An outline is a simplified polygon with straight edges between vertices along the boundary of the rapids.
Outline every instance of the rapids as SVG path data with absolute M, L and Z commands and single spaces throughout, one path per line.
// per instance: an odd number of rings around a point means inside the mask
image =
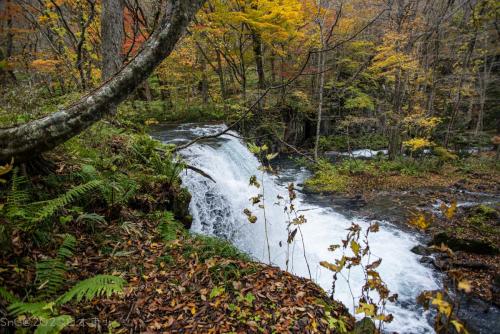
M 283 206 L 275 205 L 278 194 L 287 199 L 287 182 L 301 184 L 309 172 L 303 168 L 289 166 L 280 170 L 277 176 L 259 171 L 260 163 L 234 131 L 228 135 L 195 144 L 180 152 L 188 163 L 203 170 L 213 178 L 216 183 L 190 170 L 182 174 L 183 183 L 192 194 L 190 209 L 193 219 L 192 232 L 216 236 L 226 239 L 261 262 L 268 263 L 269 256 L 272 264 L 286 269 L 287 249 L 286 245 L 287 235 Z M 399 301 L 386 307 L 394 316 L 393 322 L 384 326 L 386 332 L 396 331 L 400 333 L 434 333 L 429 322 L 429 314 L 416 304 L 416 298 L 421 291 L 439 289 L 440 280 L 436 273 L 419 263 L 418 256 L 409 251 L 418 242 L 418 238 L 382 220 L 380 231 L 371 235 L 369 241 L 373 255 L 382 258 L 379 272 L 391 291 L 399 294 Z M 330 293 L 332 286 L 332 273 L 320 266 L 319 262 L 324 260 L 332 262 L 341 256 L 340 249 L 333 253 L 328 250 L 330 244 L 340 244 L 352 221 L 366 229 L 370 222 L 360 218 L 348 219 L 324 203 L 320 204 L 311 201 L 306 194 L 301 193 L 299 188 L 295 205 L 308 220 L 302 227 L 304 250 L 299 232 L 290 250 L 288 270 L 297 275 L 309 278 L 309 265 L 312 279 Z M 166 143 L 180 143 L 200 135 L 213 134 L 223 129 L 224 125 L 212 125 L 200 126 L 192 124 L 186 124 L 172 129 L 158 128 L 151 134 Z M 348 285 L 340 278 L 336 285 L 334 298 L 341 301 L 353 311 L 353 298 Z M 264 190 L 265 211 L 268 227 L 269 255 L 262 210 L 252 206 L 249 199 Z M 354 296 L 359 295 L 359 287 L 365 282 L 361 272 L 355 270 L 350 273 L 350 282 Z M 250 224 L 243 212 L 247 207 L 259 218 L 255 224 Z M 249 178 L 255 174 L 263 187 L 259 190 L 249 186 Z

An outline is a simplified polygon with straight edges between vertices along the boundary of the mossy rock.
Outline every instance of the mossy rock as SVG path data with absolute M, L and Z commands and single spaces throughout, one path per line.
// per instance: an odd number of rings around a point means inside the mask
M 186 229 L 190 229 L 192 222 L 192 217 L 189 212 L 189 207 L 191 200 L 191 195 L 186 188 L 179 187 L 171 188 L 168 194 L 168 200 L 164 209 L 166 209 L 174 213 L 174 218 L 183 223 L 183 224 Z
M 436 234 L 431 242 L 431 245 L 439 245 L 444 244 L 448 246 L 451 250 L 456 251 L 461 251 L 478 254 L 494 255 L 499 253 L 499 249 L 494 245 L 489 242 L 480 240 L 461 238 L 456 237 L 449 234 L 445 232 L 440 233 Z
M 354 328 L 354 330 L 350 333 L 355 334 L 375 334 L 377 331 L 376 327 L 374 323 L 370 318 L 366 317 L 361 320 L 356 322 Z
M 476 207 L 475 207 L 473 212 L 474 212 L 475 215 L 479 215 L 488 219 L 495 220 L 499 218 L 499 214 L 497 210 L 489 206 L 485 205 L 480 205 Z

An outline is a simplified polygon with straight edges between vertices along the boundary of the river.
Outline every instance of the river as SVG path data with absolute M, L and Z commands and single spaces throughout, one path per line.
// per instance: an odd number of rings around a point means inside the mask
M 259 169 L 260 163 L 234 131 L 228 135 L 195 144 L 181 151 L 182 156 L 189 164 L 201 169 L 212 177 L 215 182 L 189 170 L 182 174 L 183 183 L 192 194 L 190 209 L 193 219 L 192 232 L 216 236 L 229 240 L 237 247 L 262 262 L 273 264 L 286 270 L 287 250 L 286 216 L 282 206 L 276 204 L 278 195 L 287 198 L 288 194 L 286 187 L 289 182 L 300 185 L 309 174 L 307 170 L 292 164 L 283 164 L 276 175 L 264 173 Z M 430 314 L 416 304 L 416 298 L 422 291 L 438 289 L 441 283 L 438 273 L 418 262 L 418 257 L 409 250 L 419 242 L 418 237 L 388 222 L 378 221 L 381 227 L 379 232 L 371 235 L 369 241 L 373 255 L 382 259 L 379 272 L 391 291 L 399 294 L 399 300 L 389 305 L 387 309 L 395 319 L 384 327 L 385 332 L 414 333 L 434 333 L 429 320 Z M 332 262 L 341 256 L 340 251 L 332 252 L 327 249 L 331 244 L 340 244 L 352 222 L 358 224 L 364 229 L 371 224 L 369 220 L 345 216 L 326 202 L 319 202 L 311 196 L 301 192 L 299 188 L 295 206 L 305 215 L 307 222 L 302 227 L 303 241 L 298 234 L 290 250 L 288 270 L 296 275 L 309 278 L 309 265 L 312 279 L 327 291 L 332 289 L 332 273 L 319 265 L 320 260 Z M 158 127 L 152 132 L 152 136 L 166 143 L 181 143 L 201 135 L 213 134 L 223 129 L 225 125 L 207 125 L 185 124 L 177 127 Z M 340 279 L 336 285 L 334 298 L 341 301 L 353 311 L 353 295 L 358 297 L 360 288 L 364 283 L 364 277 L 360 271 L 353 270 L 350 275 L 350 284 L 352 291 L 344 280 Z M 264 191 L 264 201 L 268 230 L 266 238 L 263 210 L 252 206 L 250 198 Z M 250 224 L 243 212 L 247 207 L 259 218 L 255 224 Z M 249 186 L 249 178 L 255 174 L 262 183 L 261 190 Z

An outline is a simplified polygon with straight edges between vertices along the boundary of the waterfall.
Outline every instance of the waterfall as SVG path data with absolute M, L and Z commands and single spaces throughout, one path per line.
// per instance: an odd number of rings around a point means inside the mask
M 286 187 L 287 182 L 301 183 L 307 175 L 307 170 L 298 168 L 286 170 L 277 175 L 272 175 L 259 170 L 260 163 L 234 131 L 218 138 L 193 145 L 180 152 L 186 161 L 209 174 L 216 182 L 190 171 L 182 174 L 183 183 L 192 194 L 190 209 L 193 219 L 192 232 L 216 236 L 226 239 L 258 260 L 267 263 L 270 255 L 271 264 L 286 269 L 287 247 L 286 217 L 282 206 L 276 205 L 278 194 L 287 199 L 288 193 Z M 398 293 L 400 301 L 387 307 L 387 312 L 394 314 L 394 321 L 384 326 L 388 332 L 395 331 L 402 333 L 434 333 L 427 319 L 429 314 L 416 305 L 416 298 L 421 291 L 439 289 L 439 283 L 433 271 L 419 263 L 418 257 L 409 250 L 419 241 L 415 237 L 385 222 L 380 222 L 380 231 L 370 236 L 370 247 L 374 256 L 382 258 L 379 273 L 392 292 Z M 327 291 L 332 291 L 332 273 L 319 265 L 320 260 L 332 262 L 341 256 L 340 251 L 332 252 L 328 250 L 329 245 L 340 244 L 347 233 L 346 229 L 354 222 L 366 230 L 370 222 L 363 219 L 348 219 L 327 206 L 314 204 L 307 200 L 307 195 L 299 192 L 294 206 L 307 218 L 307 223 L 301 226 L 305 251 L 299 233 L 290 248 L 288 270 L 298 276 L 309 277 L 308 264 L 310 268 L 312 279 Z M 185 125 L 174 129 L 154 131 L 153 136 L 167 142 L 188 140 L 197 136 L 215 133 L 223 129 L 223 125 L 198 126 Z M 352 310 L 353 299 L 348 285 L 341 278 L 336 284 L 334 297 L 342 302 Z M 262 210 L 251 204 L 250 198 L 263 191 L 264 195 L 270 253 L 267 245 Z M 356 297 L 365 279 L 360 271 L 353 270 L 350 275 L 350 284 Z M 246 207 L 258 217 L 256 224 L 249 223 L 243 211 Z M 249 178 L 255 174 L 262 185 L 260 189 L 249 186 Z

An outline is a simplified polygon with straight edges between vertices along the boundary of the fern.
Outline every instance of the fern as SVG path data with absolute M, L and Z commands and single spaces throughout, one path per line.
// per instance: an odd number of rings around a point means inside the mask
M 55 306 L 54 302 L 46 303 L 48 302 L 28 303 L 17 302 L 10 305 L 7 309 L 11 315 L 15 316 L 24 315 L 28 315 L 38 319 L 40 322 L 34 333 L 37 334 L 59 334 L 64 328 L 73 323 L 74 318 L 68 315 L 63 315 L 53 316 Z
M 18 168 L 14 168 L 12 173 L 11 182 L 11 187 L 6 197 L 6 202 L 5 207 L 6 217 L 10 219 L 24 219 L 28 216 L 28 212 L 26 209 L 26 204 L 29 199 L 29 193 L 25 188 L 28 181 L 25 177 L 18 174 Z
M 76 247 L 76 243 L 77 243 L 76 239 L 73 235 L 69 234 L 65 234 L 63 242 L 60 248 L 59 247 L 57 258 L 62 261 L 71 258 L 73 255 Z
M 18 298 L 13 295 L 13 294 L 3 287 L 0 286 L 0 298 L 10 303 L 18 302 L 19 300 Z
M 36 329 L 34 333 L 37 334 L 55 334 L 59 333 L 66 327 L 74 322 L 74 318 L 68 315 L 62 315 L 54 317 L 42 321 Z
M 24 315 L 28 315 L 33 316 L 40 319 L 46 319 L 50 317 L 51 313 L 54 303 L 41 302 L 31 303 L 18 302 L 14 302 L 6 308 L 12 316 Z
M 36 271 L 37 281 L 39 285 L 39 289 L 43 291 L 40 294 L 41 297 L 48 297 L 57 293 L 64 284 L 65 280 L 65 276 L 67 269 L 65 262 L 68 259 L 73 256 L 74 251 L 76 247 L 76 240 L 74 236 L 66 234 L 62 244 L 58 251 L 58 254 L 56 258 L 42 261 L 36 264 Z
M 54 199 L 40 202 L 32 203 L 31 206 L 35 208 L 42 208 L 36 211 L 34 216 L 31 220 L 34 222 L 39 222 L 52 216 L 54 213 L 70 203 L 80 198 L 89 192 L 99 187 L 103 182 L 99 180 L 93 180 L 83 184 L 79 185 L 71 189 L 64 194 Z
M 65 264 L 56 258 L 57 259 L 50 259 L 39 262 L 36 264 L 37 282 L 39 286 L 38 288 L 42 292 L 39 294 L 43 297 L 48 297 L 58 292 L 63 285 L 65 281 L 65 276 L 67 269 Z
M 76 219 L 76 223 L 83 222 L 102 223 L 106 223 L 106 219 L 101 215 L 94 213 L 82 213 L 84 214 L 80 214 Z
M 63 305 L 75 298 L 77 302 L 79 302 L 84 299 L 90 301 L 95 298 L 104 296 L 109 297 L 113 294 L 122 292 L 126 281 L 120 277 L 109 275 L 96 275 L 94 277 L 81 281 L 55 301 L 59 305 Z

